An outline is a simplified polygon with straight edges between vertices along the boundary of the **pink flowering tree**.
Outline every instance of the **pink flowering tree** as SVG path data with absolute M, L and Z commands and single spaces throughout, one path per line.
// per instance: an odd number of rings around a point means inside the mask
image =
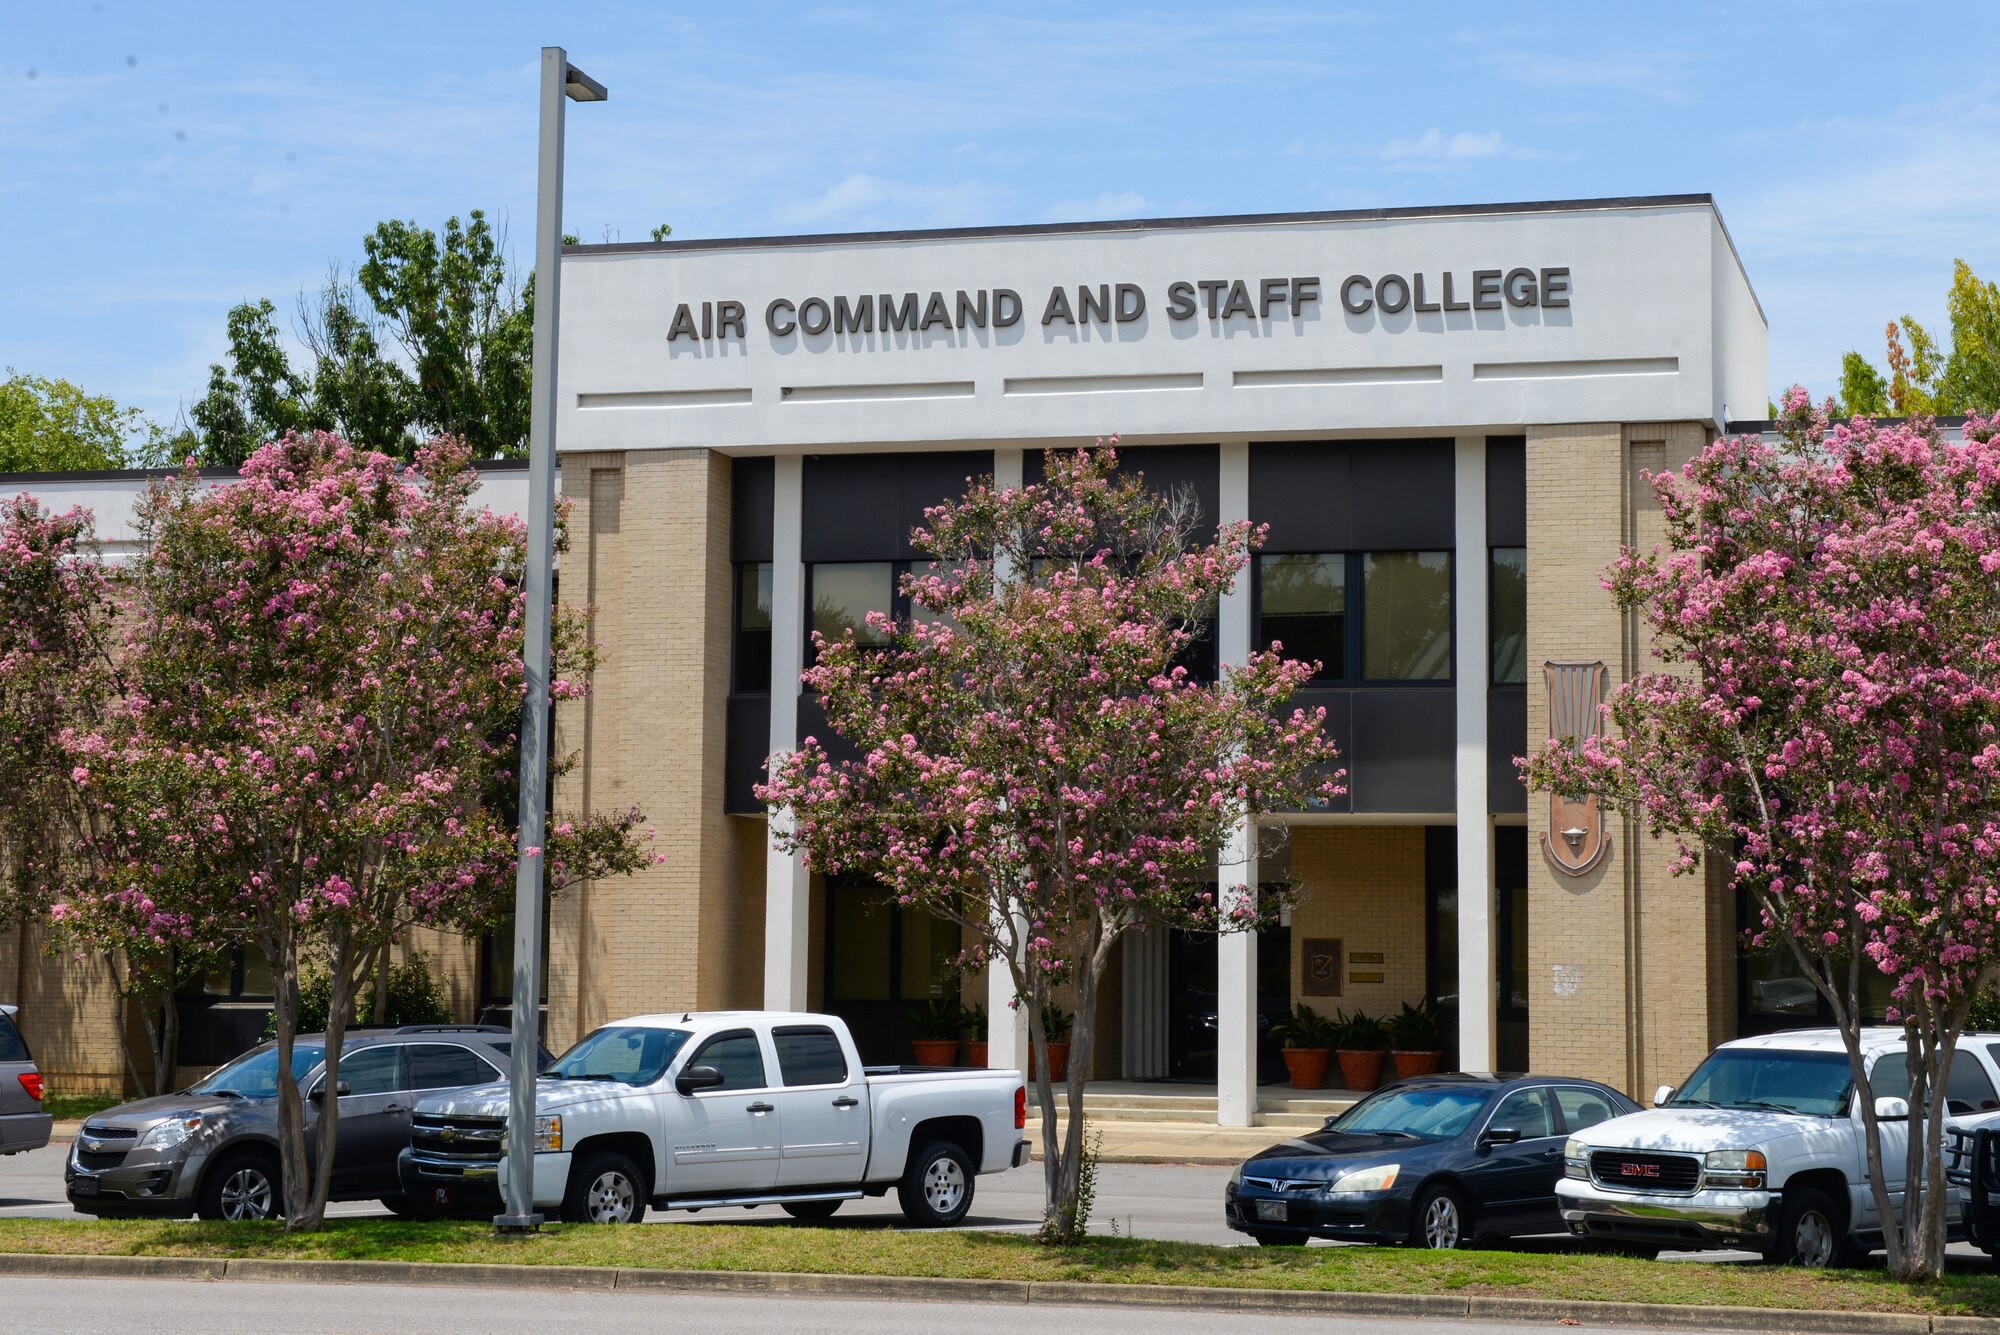
M 6 875 L 0 883 L 0 923 L 41 924 L 46 948 L 98 966 L 110 983 L 126 1075 L 135 1087 L 161 1094 L 171 1087 L 178 1043 L 173 992 L 211 961 L 194 943 L 139 929 L 147 913 L 140 905 L 106 898 L 100 915 L 69 914 L 59 904 L 64 883 L 103 874 L 96 852 L 105 845 L 103 813 L 87 798 L 65 747 L 68 735 L 100 726 L 119 696 L 115 583 L 103 564 L 88 511 L 50 512 L 31 496 L 17 495 L 0 504 L 0 854 Z M 142 1049 L 122 1015 L 128 1000 L 134 1002 L 148 1038 Z
M 821 872 L 872 875 L 899 904 L 925 909 L 963 929 L 966 968 L 997 962 L 1009 970 L 1035 1052 L 1046 1182 L 1044 1238 L 1068 1243 L 1085 1227 L 1083 1082 L 1091 1067 L 1102 979 L 1119 939 L 1133 929 L 1247 930 L 1282 897 L 1244 893 L 1218 903 L 1212 857 L 1238 823 L 1323 801 L 1344 791 L 1320 713 L 1292 709 L 1289 699 L 1314 666 L 1264 652 L 1204 683 L 1178 663 L 1263 536 L 1239 523 L 1202 542 L 1192 502 L 1149 493 L 1140 477 L 1117 474 L 1112 449 L 1047 454 L 1047 481 L 1018 489 L 975 485 L 962 500 L 931 509 L 911 541 L 931 562 L 903 585 L 917 613 L 908 625 L 870 618 L 892 641 L 882 650 L 816 636 L 817 661 L 803 679 L 821 697 L 831 728 L 861 753 L 857 760 L 833 761 L 815 738 L 775 760 L 760 796 L 772 807 L 781 839 Z M 1041 1009 L 1066 988 L 1075 1008 L 1066 1091 L 1068 1133 L 1060 1138 Z
M 263 446 L 230 485 L 204 487 L 191 472 L 157 485 L 139 510 L 145 551 L 124 576 L 130 601 L 121 706 L 103 727 L 69 737 L 74 770 L 111 818 L 101 857 L 117 874 L 71 885 L 58 911 L 115 920 L 143 904 L 151 933 L 258 949 L 272 966 L 279 1065 L 280 1182 L 288 1228 L 317 1228 L 323 1220 L 338 1129 L 336 1098 L 321 1103 L 310 1141 L 293 1069 L 301 960 L 322 960 L 332 980 L 325 1081 L 332 1088 L 357 983 L 413 923 L 480 931 L 504 914 L 514 876 L 514 827 L 501 797 L 513 781 L 521 687 L 523 526 L 473 504 L 474 476 L 463 444 L 439 438 L 408 467 L 319 432 Z M 637 811 L 558 820 L 543 858 L 552 891 L 573 880 L 630 872 L 645 861 Z M 579 617 L 559 617 L 553 695 L 573 699 L 592 660 Z
M 1797 387 L 1784 399 L 1781 442 L 1738 437 L 1714 442 L 1679 473 L 1649 478 L 1667 521 L 1668 543 L 1650 554 L 1626 550 L 1605 576 L 1605 588 L 1648 629 L 1662 666 L 1618 686 L 1605 708 L 1611 730 L 1579 748 L 1557 740 L 1524 765 L 1533 786 L 1563 793 L 1594 792 L 1678 843 L 1680 870 L 1717 855 L 1761 911 L 1753 945 L 1784 952 L 1823 998 L 1844 1037 L 1867 1140 L 1869 1179 L 1895 1274 L 1941 1275 L 1947 1203 L 1942 1147 L 1950 1064 L 1977 988 L 2000 961 L 2000 445 L 1991 422 L 1969 422 L 1963 443 L 1946 442 L 1927 422 L 1882 427 L 1863 419 L 1835 428 Z M 1868 976 L 1880 975 L 1908 1040 L 1908 1082 L 1878 1091 L 1858 1048 Z M 1911 1208 L 1898 1220 L 1889 1207 L 1875 1107 L 1877 1094 L 1906 1096 L 1912 1110 L 1905 1176 Z

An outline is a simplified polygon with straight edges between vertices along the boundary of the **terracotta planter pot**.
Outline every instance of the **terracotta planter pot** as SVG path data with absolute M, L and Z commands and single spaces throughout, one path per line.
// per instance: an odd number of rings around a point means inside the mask
M 959 1045 L 957 1039 L 939 1040 L 912 1040 L 917 1064 L 927 1066 L 950 1066 L 955 1064 Z
M 1302 1090 L 1317 1090 L 1323 1088 L 1332 1054 L 1331 1049 L 1305 1049 L 1285 1048 L 1280 1051 L 1289 1072 L 1291 1088 Z
M 966 1040 L 967 1065 L 978 1068 L 986 1068 L 989 1060 L 989 1042 L 985 1040 Z
M 1047 1045 L 1050 1067 L 1050 1079 L 1052 1083 L 1059 1083 L 1066 1079 L 1068 1054 L 1070 1045 L 1067 1041 L 1051 1041 Z M 1029 1079 L 1038 1079 L 1038 1056 L 1031 1048 Z
M 1355 1050 L 1341 1049 L 1337 1053 L 1344 1084 L 1349 1090 L 1362 1091 L 1374 1090 L 1379 1083 L 1385 1054 L 1380 1050 Z
M 1393 1050 L 1391 1054 L 1398 1079 L 1434 1073 L 1439 1070 L 1443 1053 L 1435 1051 L 1415 1051 Z

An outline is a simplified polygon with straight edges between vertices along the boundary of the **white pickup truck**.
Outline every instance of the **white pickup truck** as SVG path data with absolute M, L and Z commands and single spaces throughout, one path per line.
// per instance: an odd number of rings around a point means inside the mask
M 1834 1030 L 1807 1030 L 1740 1039 L 1718 1047 L 1678 1090 L 1662 1086 L 1651 1110 L 1603 1121 L 1567 1139 L 1564 1177 L 1557 1182 L 1557 1206 L 1572 1233 L 1636 1249 L 1740 1248 L 1763 1252 L 1771 1259 L 1816 1267 L 1850 1263 L 1879 1243 L 1881 1222 L 1868 1181 L 1864 1125 L 1842 1040 Z M 1860 1040 L 1876 1098 L 1884 1170 L 1893 1208 L 1901 1208 L 1909 1131 L 1905 1041 L 1901 1029 L 1865 1029 Z M 1967 1033 L 1956 1051 L 1945 1097 L 1950 1126 L 1970 1129 L 2000 1123 L 2000 1037 Z
M 692 1012 L 629 1018 L 593 1030 L 541 1074 L 536 1091 L 534 1205 L 572 1222 L 638 1223 L 649 1207 L 690 1210 L 777 1204 L 801 1220 L 828 1218 L 847 1200 L 897 1189 L 904 1214 L 918 1227 L 955 1224 L 971 1208 L 975 1176 L 1026 1163 L 1025 1088 L 1019 1071 L 863 1067 L 844 1021 L 830 1015 L 763 1012 Z M 413 1109 L 411 1143 L 398 1159 L 401 1182 L 413 1207 L 434 1212 L 497 1211 L 506 1182 L 507 1085 L 494 1083 L 422 1099 Z

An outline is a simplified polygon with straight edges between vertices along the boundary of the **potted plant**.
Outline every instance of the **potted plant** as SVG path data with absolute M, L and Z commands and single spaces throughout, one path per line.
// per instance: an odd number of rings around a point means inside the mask
M 1387 1038 L 1385 1028 L 1380 1020 L 1358 1010 L 1350 1015 L 1341 1015 L 1336 1022 L 1334 1041 L 1345 1087 L 1357 1091 L 1373 1090 L 1379 1084 Z
M 1052 1082 L 1061 1082 L 1066 1078 L 1068 1054 L 1070 1045 L 1068 1041 L 1072 1023 L 1072 1015 L 1051 1002 L 1041 1007 L 1040 1016 L 1046 1041 L 1049 1064 L 1049 1077 Z M 1035 1064 L 1035 1054 L 1030 1053 L 1031 1069 Z
M 1282 1056 L 1287 1066 L 1292 1087 L 1301 1090 L 1317 1090 L 1324 1086 L 1334 1044 L 1335 1025 L 1332 1020 L 1319 1014 L 1302 1001 L 1294 1006 L 1289 1017 L 1272 1026 L 1272 1032 L 1282 1040 Z
M 984 1004 L 976 1004 L 961 1011 L 962 1024 L 971 1036 L 965 1041 L 968 1065 L 981 1068 L 988 1066 L 989 1054 L 989 1018 Z
M 959 1006 L 953 1001 L 935 999 L 909 1010 L 913 1035 L 913 1047 L 918 1064 L 928 1066 L 950 1066 L 956 1062 L 962 1018 Z
M 1443 1032 L 1441 1020 L 1433 1004 L 1426 1000 L 1415 1007 L 1405 1002 L 1399 1013 L 1388 1021 L 1387 1027 L 1391 1043 L 1391 1054 L 1398 1079 L 1436 1072 L 1441 1064 L 1443 1053 Z

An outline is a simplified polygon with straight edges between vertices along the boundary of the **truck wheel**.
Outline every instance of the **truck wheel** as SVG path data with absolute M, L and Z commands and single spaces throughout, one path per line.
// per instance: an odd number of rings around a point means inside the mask
M 1839 1263 L 1845 1238 L 1844 1221 L 1830 1198 L 1824 1192 L 1808 1188 L 1794 1192 L 1787 1191 L 1774 1247 L 1770 1255 L 1772 1262 L 1817 1269 L 1829 1268 Z
M 283 1204 L 277 1165 L 270 1155 L 257 1150 L 242 1150 L 225 1155 L 205 1173 L 197 1198 L 196 1211 L 199 1218 L 206 1220 L 237 1221 L 275 1219 L 283 1213 Z
M 1250 1236 L 1259 1247 L 1304 1247 L 1308 1241 L 1307 1236 L 1267 1231 L 1251 1231 Z
M 637 1168 L 628 1157 L 613 1151 L 597 1151 L 573 1164 L 560 1214 L 565 1223 L 636 1224 L 643 1220 L 646 1210 L 643 1181 Z
M 1469 1246 L 1470 1222 L 1459 1194 L 1447 1186 L 1436 1186 L 1423 1193 L 1414 1212 L 1411 1245 L 1436 1250 L 1454 1250 Z
M 968 1213 L 974 1194 L 974 1174 L 968 1158 L 958 1145 L 948 1142 L 930 1142 L 914 1153 L 898 1186 L 899 1201 L 906 1218 L 916 1227 L 938 1227 L 956 1224 Z
M 781 1208 L 794 1219 L 810 1222 L 823 1221 L 832 1217 L 843 1203 L 842 1199 L 807 1201 L 783 1203 Z

